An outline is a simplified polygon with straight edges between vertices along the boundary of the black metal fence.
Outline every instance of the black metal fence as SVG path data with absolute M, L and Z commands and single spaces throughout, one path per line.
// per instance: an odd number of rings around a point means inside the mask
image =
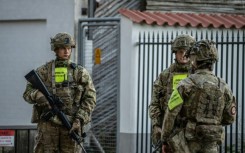
M 184 33 L 189 34 L 196 38 L 196 40 L 207 39 L 215 41 L 219 55 L 219 62 L 215 64 L 214 72 L 216 75 L 224 79 L 228 84 L 232 90 L 237 102 L 237 115 L 236 122 L 229 126 L 225 126 L 226 135 L 224 144 L 220 148 L 220 152 L 241 153 L 245 152 L 244 125 L 244 97 L 245 93 L 244 89 L 245 63 L 245 33 L 244 29 L 222 29 L 209 29 L 203 30 L 195 29 L 197 30 L 176 31 L 168 32 L 170 31 L 160 32 L 145 32 L 139 33 L 138 48 L 138 90 L 137 101 L 138 105 L 137 116 L 137 129 L 136 146 L 137 144 L 136 153 L 147 153 L 152 152 L 153 148 L 151 146 L 151 121 L 148 114 L 148 108 L 151 99 L 152 85 L 154 81 L 160 73 L 163 70 L 169 66 L 173 62 L 174 58 L 171 52 L 171 46 L 170 41 L 175 38 L 179 34 Z

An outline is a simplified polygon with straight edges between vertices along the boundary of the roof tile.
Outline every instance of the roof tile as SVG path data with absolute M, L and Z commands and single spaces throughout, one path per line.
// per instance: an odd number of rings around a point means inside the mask
M 238 29 L 245 28 L 245 15 L 223 14 L 206 14 L 200 13 L 202 14 L 188 13 L 173 13 L 167 12 L 169 13 L 163 12 L 146 12 L 148 11 L 142 12 L 137 10 L 121 9 L 119 11 L 120 14 L 125 16 L 131 20 L 136 23 L 145 23 L 149 25 L 155 25 L 153 24 L 162 25 L 176 26 L 177 25 L 185 27 L 185 26 L 198 27 L 206 27 L 223 28 L 221 27 L 228 28 L 236 28 Z

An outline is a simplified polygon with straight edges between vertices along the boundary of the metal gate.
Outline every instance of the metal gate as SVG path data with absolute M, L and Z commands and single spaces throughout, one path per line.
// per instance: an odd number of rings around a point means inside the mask
M 116 152 L 117 140 L 117 134 L 118 116 L 117 112 L 118 112 L 119 76 L 119 71 L 120 39 L 120 29 L 119 25 L 120 20 L 116 18 L 90 18 L 88 19 L 80 20 L 79 24 L 78 49 L 78 63 L 82 64 L 91 74 L 96 89 L 97 97 L 97 103 L 94 111 L 92 115 L 92 120 L 91 125 L 87 127 L 87 136 L 85 140 L 84 146 L 88 153 L 97 153 L 102 152 L 111 153 Z
M 244 98 L 245 93 L 244 89 L 245 63 L 245 30 L 205 30 L 205 32 L 197 29 L 196 31 L 183 31 L 180 33 L 187 33 L 193 35 L 197 40 L 206 39 L 210 39 L 215 41 L 219 54 L 219 62 L 215 66 L 214 73 L 226 81 L 232 90 L 237 102 L 237 116 L 236 121 L 230 126 L 225 127 L 226 135 L 224 144 L 220 148 L 220 152 L 239 153 L 245 152 L 244 125 L 244 113 L 245 109 Z M 171 45 L 169 42 L 179 34 L 175 31 L 170 32 L 154 33 L 145 33 L 143 32 L 139 34 L 138 47 L 138 86 L 138 107 L 137 114 L 138 120 L 137 124 L 136 151 L 138 153 L 147 153 L 152 152 L 150 132 L 151 134 L 151 121 L 148 116 L 148 107 L 150 103 L 153 82 L 157 77 L 161 71 L 170 66 L 174 58 L 171 52 Z

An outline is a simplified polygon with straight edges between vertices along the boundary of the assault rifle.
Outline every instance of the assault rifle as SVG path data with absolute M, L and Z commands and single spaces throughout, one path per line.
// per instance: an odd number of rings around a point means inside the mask
M 162 145 L 161 139 L 160 141 L 159 139 L 156 145 L 152 145 L 154 149 L 152 153 L 157 153 L 157 151 L 161 151 Z
M 63 103 L 60 98 L 57 97 L 53 95 L 49 92 L 44 84 L 35 70 L 33 70 L 28 73 L 28 74 L 25 75 L 26 80 L 30 82 L 33 86 L 41 92 L 42 92 L 48 101 L 50 106 L 51 106 L 51 111 L 44 115 L 44 119 L 47 121 L 56 114 L 58 118 L 59 118 L 66 129 L 70 131 L 70 130 L 72 127 L 72 126 L 67 117 L 59 108 L 63 105 Z M 84 153 L 86 153 L 86 151 L 82 145 L 82 139 L 78 134 L 77 132 L 73 131 L 71 131 L 70 134 L 71 138 L 75 140 L 80 146 L 82 149 Z

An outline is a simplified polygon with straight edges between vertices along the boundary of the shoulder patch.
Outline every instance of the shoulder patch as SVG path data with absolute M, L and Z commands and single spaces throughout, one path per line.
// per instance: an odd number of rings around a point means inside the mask
M 236 107 L 234 105 L 231 109 L 231 115 L 235 115 L 236 113 Z

